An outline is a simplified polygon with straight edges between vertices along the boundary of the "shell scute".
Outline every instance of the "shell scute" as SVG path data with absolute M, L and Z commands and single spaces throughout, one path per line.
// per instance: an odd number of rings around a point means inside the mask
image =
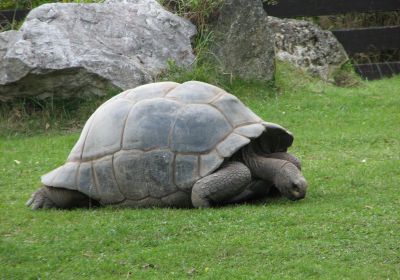
M 101 110 L 97 110 L 94 114 L 94 118 L 88 131 L 84 145 L 82 159 L 93 158 L 97 158 L 102 156 L 111 154 L 117 151 L 121 148 L 121 139 L 126 117 L 127 117 L 128 113 L 133 105 L 125 100 L 121 99 L 116 99 L 115 101 L 102 105 Z
M 223 157 L 229 157 L 242 147 L 249 143 L 251 141 L 248 138 L 234 133 L 231 133 L 227 138 L 220 143 L 218 144 L 216 148 L 218 153 Z
M 161 98 L 165 96 L 168 92 L 172 90 L 176 87 L 180 85 L 180 84 L 173 82 L 160 82 L 158 83 L 148 84 L 137 87 L 136 88 L 125 91 L 121 97 L 128 99 L 134 102 L 136 102 L 147 99 L 156 98 Z
M 103 204 L 115 203 L 124 200 L 125 198 L 120 191 L 113 173 L 113 155 L 109 155 L 99 160 L 93 161 L 93 167 L 97 189 L 100 198 L 100 202 Z
M 224 159 L 224 158 L 219 155 L 216 150 L 214 150 L 209 153 L 204 155 L 200 155 L 200 176 L 203 177 L 209 174 L 215 170 L 220 166 Z
M 169 143 L 169 136 L 171 128 L 172 127 L 176 117 L 176 113 L 182 106 L 180 103 L 166 99 L 156 98 L 142 101 L 135 104 L 132 109 L 127 118 L 123 135 L 123 149 L 133 149 L 148 150 L 154 148 L 159 148 L 168 147 Z
M 174 176 L 175 180 L 174 183 L 181 189 L 190 190 L 195 179 L 199 178 L 198 169 L 198 156 L 194 155 L 183 155 L 177 154 L 175 160 L 175 172 Z
M 210 102 L 219 95 L 226 92 L 221 89 L 209 84 L 202 82 L 194 81 L 190 81 L 182 84 L 178 86 L 169 92 L 166 97 L 174 99 L 184 103 L 190 104 L 199 103 L 208 103 Z
M 120 190 L 126 198 L 138 199 L 142 199 L 149 196 L 149 190 L 147 187 L 147 183 L 144 179 L 147 177 L 141 175 L 146 171 L 141 163 L 143 156 L 144 152 L 136 150 L 128 151 L 122 150 L 114 155 L 114 168 L 116 180 Z
M 173 151 L 185 153 L 202 153 L 210 150 L 222 140 L 226 135 L 230 133 L 232 129 L 222 114 L 212 106 L 200 104 L 190 104 L 183 109 L 178 115 L 172 132 L 171 141 L 171 148 Z
M 176 186 L 173 183 L 172 167 L 173 159 L 173 154 L 168 150 L 158 150 L 143 152 L 136 150 L 127 151 L 122 150 L 114 155 L 114 168 L 117 181 L 119 187 L 124 196 L 130 199 L 142 199 L 148 196 L 159 198 L 164 196 L 177 190 Z
M 99 200 L 100 200 L 100 197 L 97 191 L 95 183 L 93 171 L 92 167 L 92 163 L 93 162 L 89 161 L 88 162 L 84 162 L 80 163 L 79 168 L 77 179 L 77 185 L 78 191 L 79 191 L 85 194 L 94 199 Z
M 229 94 L 227 94 L 213 102 L 213 105 L 217 107 L 220 111 L 224 113 L 224 114 L 232 125 L 234 127 L 236 127 L 245 124 L 249 124 L 261 122 L 262 120 L 234 96 Z

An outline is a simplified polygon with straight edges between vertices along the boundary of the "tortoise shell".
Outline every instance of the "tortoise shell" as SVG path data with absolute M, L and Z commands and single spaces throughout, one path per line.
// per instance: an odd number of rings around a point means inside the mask
M 230 158 L 234 153 L 254 139 L 259 139 L 265 153 L 286 151 L 293 141 L 292 135 L 279 125 L 265 122 L 244 105 L 239 99 L 219 88 L 202 82 L 192 81 L 181 84 L 170 82 L 162 82 L 145 85 L 120 93 L 103 104 L 94 112 L 85 125 L 79 139 L 73 148 L 65 164 L 41 177 L 44 185 L 80 191 L 103 204 L 116 204 L 134 206 L 190 206 L 191 189 L 196 181 L 218 169 L 224 160 Z

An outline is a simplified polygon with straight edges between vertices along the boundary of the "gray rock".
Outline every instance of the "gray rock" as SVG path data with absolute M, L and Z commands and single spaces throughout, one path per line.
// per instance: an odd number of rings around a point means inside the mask
M 277 59 L 287 62 L 325 80 L 329 80 L 332 71 L 339 67 L 348 60 L 347 54 L 342 46 L 330 31 L 323 30 L 311 22 L 301 20 L 289 19 L 280 19 L 273 17 L 268 17 L 269 26 L 274 31 L 276 50 L 276 55 Z
M 273 35 L 268 26 L 267 17 L 260 0 L 227 0 L 220 10 L 220 13 L 213 29 L 215 37 L 210 50 L 215 54 L 216 59 L 221 66 L 224 72 L 245 79 L 272 80 L 274 72 L 274 40 Z
M 40 98 L 53 97 L 69 97 L 75 95 L 103 95 L 108 88 L 127 89 L 152 81 L 154 77 L 166 69 L 168 59 L 175 60 L 178 65 L 189 66 L 194 60 L 190 41 L 196 32 L 196 27 L 189 22 L 163 9 L 161 5 L 154 0 L 132 0 L 130 1 L 108 1 L 113 4 L 104 3 L 90 4 L 45 4 L 31 11 L 20 30 L 0 33 L 0 100 L 12 99 L 17 96 L 36 96 Z

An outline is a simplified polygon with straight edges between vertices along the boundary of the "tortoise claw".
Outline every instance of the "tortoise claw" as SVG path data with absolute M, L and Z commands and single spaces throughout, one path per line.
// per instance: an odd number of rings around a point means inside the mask
M 33 202 L 34 201 L 33 196 L 32 194 L 31 197 L 25 204 L 25 206 L 29 207 Z
M 29 207 L 31 207 L 32 210 L 37 210 L 42 208 L 45 209 L 51 208 L 55 208 L 56 206 L 48 197 L 46 194 L 45 188 L 43 187 L 32 194 L 30 199 L 26 202 L 26 206 Z

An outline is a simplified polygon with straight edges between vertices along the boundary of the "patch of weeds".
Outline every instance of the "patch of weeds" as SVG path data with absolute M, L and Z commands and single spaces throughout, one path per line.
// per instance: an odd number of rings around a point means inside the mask
M 168 67 L 166 71 L 155 80 L 160 81 L 174 81 L 180 83 L 191 80 L 195 80 L 221 86 L 224 82 L 224 77 L 219 73 L 214 65 L 210 63 L 202 61 L 203 62 L 196 62 L 189 68 L 178 66 L 175 62 L 170 60 L 168 63 Z
M 91 114 L 105 101 L 117 93 L 114 91 L 108 91 L 107 95 L 100 97 L 61 99 L 49 99 L 41 100 L 34 98 L 22 98 L 8 102 L 0 103 L 0 136 L 34 135 L 35 134 L 49 133 L 53 131 L 75 131 L 80 130 L 83 125 Z
M 193 46 L 194 52 L 196 55 L 196 61 L 202 60 L 205 58 L 210 57 L 209 46 L 213 39 L 213 33 L 210 28 L 210 25 L 213 20 L 217 18 L 219 9 L 225 1 L 222 0 L 161 0 L 159 2 L 172 12 L 189 20 L 197 27 L 197 34 L 194 39 Z
M 192 22 L 201 30 L 205 28 L 211 20 L 217 16 L 218 10 L 224 2 L 223 0 L 160 0 L 159 2 L 168 9 L 173 12 L 179 15 L 188 19 Z
M 355 87 L 361 85 L 362 83 L 361 77 L 355 72 L 354 67 L 351 62 L 347 62 L 335 71 L 333 72 L 332 77 L 336 86 L 343 87 Z

